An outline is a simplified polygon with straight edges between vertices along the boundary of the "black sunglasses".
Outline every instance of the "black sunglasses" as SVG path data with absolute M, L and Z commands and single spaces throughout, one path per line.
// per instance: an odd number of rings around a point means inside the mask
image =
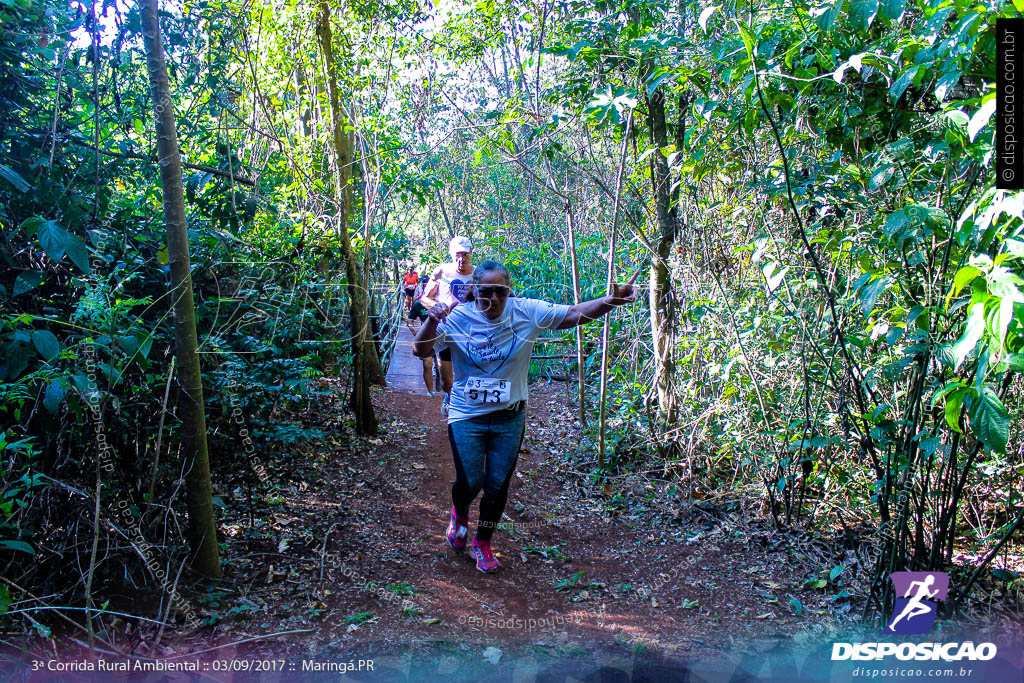
M 507 297 L 509 293 L 509 287 L 501 285 L 493 286 L 478 286 L 476 288 L 476 295 L 484 299 L 490 299 L 495 295 L 503 299 Z

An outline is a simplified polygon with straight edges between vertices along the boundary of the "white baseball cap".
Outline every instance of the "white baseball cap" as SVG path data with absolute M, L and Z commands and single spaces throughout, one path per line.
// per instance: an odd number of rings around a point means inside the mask
M 472 242 L 468 237 L 459 235 L 454 237 L 450 240 L 448 249 L 450 255 L 454 258 L 457 253 L 462 252 L 471 252 L 473 248 Z

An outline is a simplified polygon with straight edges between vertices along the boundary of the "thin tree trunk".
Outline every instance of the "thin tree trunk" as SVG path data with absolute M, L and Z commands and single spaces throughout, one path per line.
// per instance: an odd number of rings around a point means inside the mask
M 631 109 L 623 136 L 620 160 L 616 182 L 612 224 L 609 244 L 607 286 L 607 292 L 610 296 L 613 291 L 618 221 L 621 193 L 626 157 L 633 120 L 633 112 Z M 603 469 L 605 464 L 606 428 L 607 371 L 610 335 L 610 312 L 605 315 L 602 338 L 601 376 L 600 383 L 599 418 L 598 468 Z
M 313 126 L 312 127 L 312 134 L 314 139 L 318 139 L 322 131 L 324 118 L 322 110 L 320 94 L 322 90 L 318 74 L 314 71 L 312 75 L 311 94 L 311 109 Z
M 353 360 L 353 385 L 351 404 L 355 416 L 357 432 L 364 434 L 377 434 L 378 426 L 370 396 L 370 383 L 384 384 L 384 377 L 370 330 L 367 310 L 367 294 L 348 232 L 348 221 L 352 206 L 352 189 L 349 181 L 354 152 L 351 134 L 345 131 L 345 118 L 341 110 L 330 23 L 330 10 L 327 0 L 319 0 L 316 31 L 326 66 L 326 80 L 329 96 L 333 146 L 335 155 L 339 214 L 337 227 L 345 264 L 350 307 L 351 345 Z
M 655 365 L 655 384 L 658 396 L 659 416 L 666 424 L 675 421 L 676 404 L 673 386 L 674 364 L 672 357 L 675 324 L 671 298 L 671 286 L 668 261 L 676 236 L 676 217 L 670 212 L 669 171 L 667 161 L 663 154 L 657 152 L 651 156 L 651 174 L 655 200 L 656 216 L 659 232 L 656 255 L 651 264 L 649 292 L 651 326 Z M 664 92 L 657 89 L 648 99 L 648 121 L 652 143 L 660 150 L 668 145 Z
M 505 214 L 503 204 L 504 204 L 498 180 L 495 173 L 490 176 L 494 182 L 498 206 L 498 217 L 499 225 L 503 226 L 508 224 Z
M 574 304 L 579 304 L 581 300 L 581 294 L 576 245 L 576 232 L 574 215 L 569 201 L 565 199 L 564 206 L 568 226 L 571 272 Z M 576 341 L 576 348 L 578 371 L 578 395 L 579 421 L 582 428 L 586 428 L 587 424 L 585 396 L 585 363 L 582 331 L 584 327 L 579 325 L 575 327 Z
M 308 139 L 311 135 L 312 131 L 311 120 L 311 108 L 307 103 L 307 86 L 304 71 L 301 65 L 295 66 L 295 83 L 296 101 L 299 112 L 299 123 L 300 133 L 303 137 Z
M 184 457 L 192 462 L 187 467 L 188 534 L 192 554 L 191 567 L 208 576 L 221 577 L 221 572 L 211 488 L 202 385 L 197 341 L 186 215 L 182 182 L 182 168 L 176 135 L 176 126 L 165 59 L 160 34 L 156 0 L 143 0 L 141 4 L 145 47 L 155 115 L 158 153 L 163 193 L 174 319 L 175 355 L 177 360 L 179 396 L 178 416 L 182 423 L 181 444 Z
M 445 206 L 440 190 L 435 187 L 435 194 L 439 204 L 450 238 L 454 237 L 455 233 L 447 212 Z
M 361 136 L 359 145 L 360 153 L 360 160 L 361 182 L 364 211 L 363 228 L 363 241 L 364 245 L 363 262 L 363 277 L 370 298 L 369 313 L 372 320 L 376 313 L 373 309 L 374 303 L 372 293 L 373 286 L 371 271 L 371 259 L 372 227 L 377 208 L 377 201 L 380 194 L 381 176 L 379 169 L 373 171 L 369 168 L 367 140 Z M 377 330 L 374 328 L 374 339 L 377 339 Z M 352 115 L 354 119 L 357 115 L 354 109 Z
M 95 638 L 92 610 L 95 606 L 92 591 L 92 586 L 97 562 L 100 533 L 102 470 L 102 459 L 98 453 L 96 462 L 95 485 L 95 499 L 93 536 L 85 588 L 88 641 L 90 652 L 94 654 Z M 98 30 L 95 9 L 95 0 L 90 3 L 90 34 L 92 41 L 93 71 L 94 140 L 95 148 L 99 150 L 99 113 L 100 109 L 98 91 L 99 45 Z M 94 196 L 99 198 L 100 170 L 99 153 L 94 155 Z M 93 207 L 92 222 L 96 226 L 99 202 L 95 202 Z M 97 410 L 97 425 L 101 424 L 102 410 Z

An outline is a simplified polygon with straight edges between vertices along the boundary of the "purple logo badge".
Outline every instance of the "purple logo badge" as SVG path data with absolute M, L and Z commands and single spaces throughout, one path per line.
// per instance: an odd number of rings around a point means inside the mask
M 933 627 L 936 615 L 937 601 L 946 599 L 949 585 L 949 576 L 943 572 L 894 572 L 890 576 L 895 588 L 896 596 L 892 619 L 882 633 L 909 635 L 926 633 Z

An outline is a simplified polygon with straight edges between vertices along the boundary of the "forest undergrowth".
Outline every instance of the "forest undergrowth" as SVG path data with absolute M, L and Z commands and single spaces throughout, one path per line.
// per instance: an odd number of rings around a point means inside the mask
M 445 651 L 464 656 L 490 650 L 560 657 L 588 652 L 686 658 L 729 651 L 759 653 L 817 642 L 856 627 L 868 593 L 872 529 L 866 525 L 828 530 L 775 530 L 756 491 L 686 494 L 684 482 L 654 470 L 619 474 L 605 490 L 593 487 L 588 469 L 594 453 L 583 446 L 564 382 L 537 382 L 533 388 L 533 422 L 525 441 L 509 508 L 495 542 L 504 567 L 500 577 L 481 576 L 443 541 L 447 491 L 453 474 L 442 422 L 423 417 L 437 413 L 439 400 L 388 389 L 374 392 L 383 427 L 380 437 L 358 435 L 339 407 L 337 381 L 321 380 L 322 396 L 300 413 L 281 416 L 296 430 L 318 430 L 325 438 L 300 441 L 268 462 L 264 483 L 247 467 L 212 477 L 214 495 L 223 502 L 224 578 L 215 583 L 184 580 L 178 588 L 195 609 L 199 628 L 188 628 L 183 611 L 172 604 L 165 613 L 152 595 L 140 590 L 112 595 L 109 612 L 164 613 L 167 626 L 123 617 L 99 634 L 107 654 L 165 658 L 200 652 L 211 658 L 365 657 Z M 1021 607 L 993 581 L 981 585 L 986 597 L 966 606 L 957 623 L 996 633 L 1021 619 Z M 85 646 L 82 628 L 60 623 L 49 636 L 63 643 L 65 657 Z M 38 634 L 23 643 L 30 650 L 45 649 L 45 638 Z M 957 553 L 958 565 L 966 572 L 973 558 Z

